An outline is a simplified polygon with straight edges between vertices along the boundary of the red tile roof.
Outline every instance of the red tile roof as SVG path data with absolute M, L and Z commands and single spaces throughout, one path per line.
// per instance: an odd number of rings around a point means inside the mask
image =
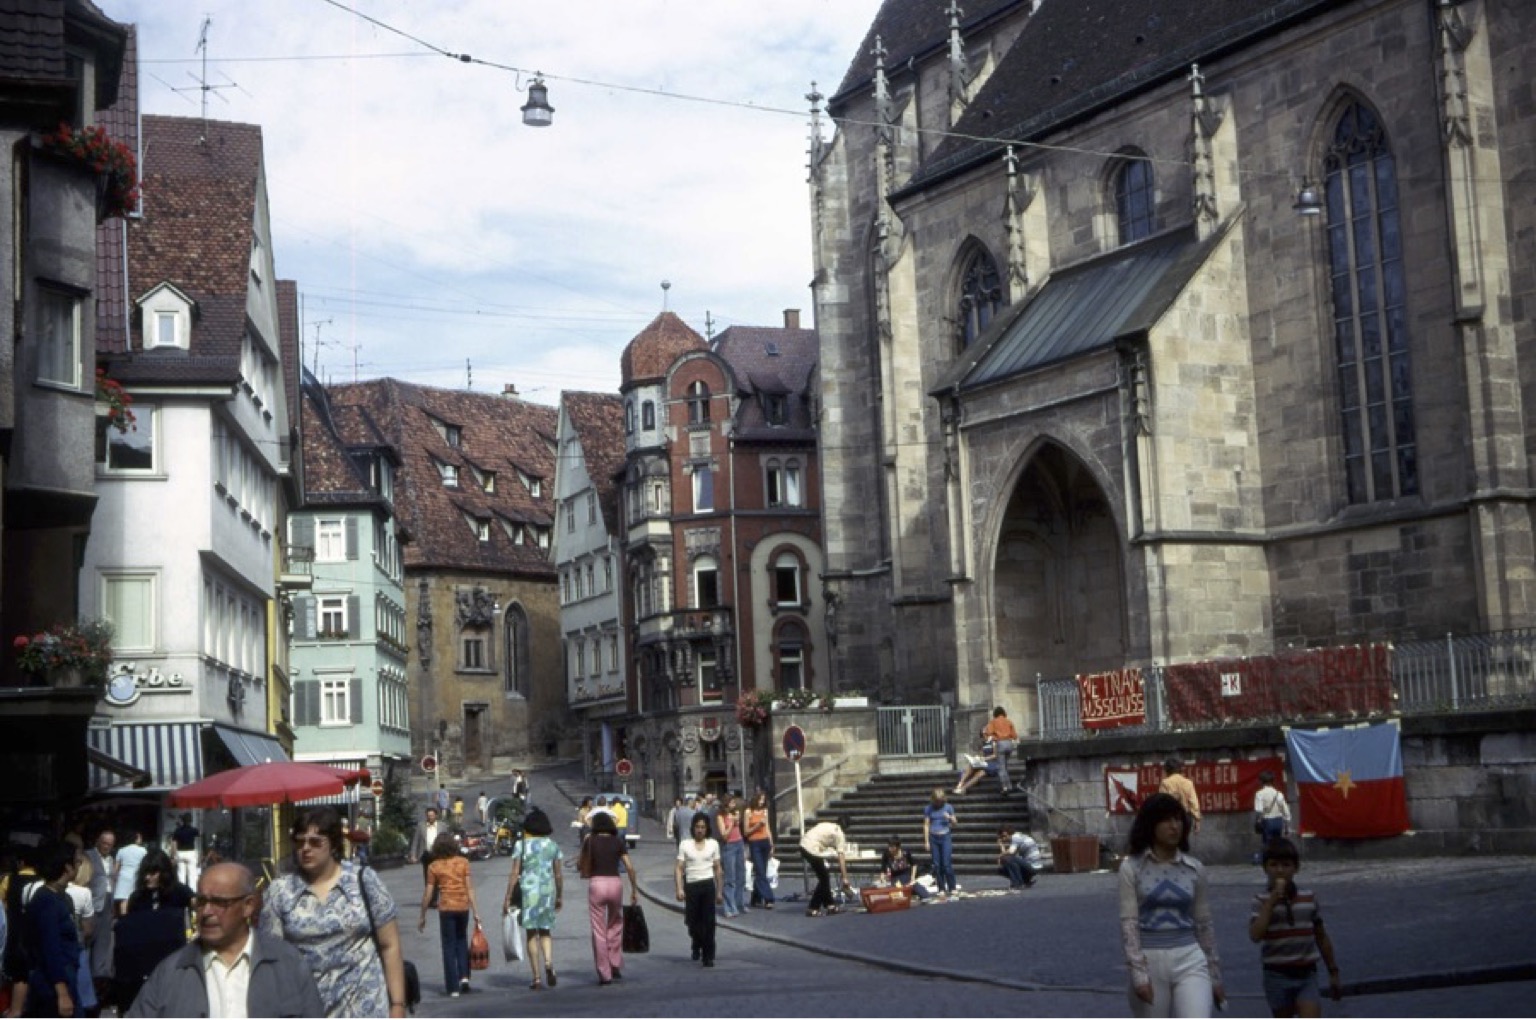
M 639 383 L 661 379 L 680 355 L 695 350 L 708 350 L 708 345 L 704 338 L 685 323 L 674 313 L 668 311 L 660 314 L 626 346 L 621 356 L 621 391 Z
M 304 490 L 303 500 L 305 505 L 324 504 L 328 505 L 381 502 L 348 454 L 347 445 L 337 429 L 326 391 L 309 375 L 302 391 L 302 446 Z
M 125 352 L 129 348 L 127 315 L 130 307 L 125 291 L 126 279 L 125 221 L 120 217 L 111 217 L 97 226 L 97 278 L 96 293 L 97 315 L 96 347 L 99 352 Z M 128 146 L 138 159 L 140 155 L 136 28 L 130 25 L 119 82 L 117 103 L 97 112 L 96 123 L 112 138 Z
M 278 317 L 279 355 L 287 402 L 290 428 L 297 428 L 302 366 L 299 341 L 299 318 L 296 280 L 277 280 L 275 285 Z
M 395 488 L 396 517 L 414 540 L 403 549 L 407 568 L 450 568 L 551 579 L 555 572 L 547 551 L 534 545 L 531 535 L 525 544 L 515 546 L 496 518 L 537 524 L 548 529 L 553 523 L 554 446 L 558 415 L 554 408 L 496 395 L 434 388 L 388 379 L 329 387 L 329 395 L 340 421 L 349 406 L 361 410 L 402 460 Z M 459 467 L 459 486 L 450 488 L 442 483 L 438 464 L 451 464 Z M 496 472 L 495 492 L 486 493 L 469 466 Z M 489 540 L 481 542 L 465 516 L 492 521 Z M 460 429 L 460 446 L 450 448 L 433 421 Z M 518 479 L 518 470 L 540 480 L 541 494 L 534 498 Z
M 618 395 L 577 391 L 562 392 L 561 402 L 581 444 L 587 472 L 596 489 L 605 524 L 610 535 L 619 534 L 619 490 L 617 476 L 624 466 L 625 453 L 623 398 Z

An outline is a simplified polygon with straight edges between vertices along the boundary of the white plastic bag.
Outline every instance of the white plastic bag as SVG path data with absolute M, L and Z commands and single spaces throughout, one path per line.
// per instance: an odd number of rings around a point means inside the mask
M 503 915 L 502 931 L 504 956 L 506 961 L 521 960 L 525 959 L 525 952 L 524 933 L 520 923 L 520 908 L 514 908 Z
M 779 882 L 779 860 L 775 857 L 770 857 L 766 869 L 770 888 L 777 889 Z

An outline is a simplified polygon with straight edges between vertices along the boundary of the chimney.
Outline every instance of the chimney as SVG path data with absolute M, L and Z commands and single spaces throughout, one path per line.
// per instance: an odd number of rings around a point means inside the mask
M 783 313 L 784 317 L 784 329 L 797 330 L 801 328 L 800 323 L 800 309 L 785 309 Z
M 504 398 L 514 400 L 521 399 L 515 383 L 505 383 L 501 394 Z

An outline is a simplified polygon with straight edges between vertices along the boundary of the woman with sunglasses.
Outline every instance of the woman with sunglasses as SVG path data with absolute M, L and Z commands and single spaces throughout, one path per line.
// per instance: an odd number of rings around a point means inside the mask
M 263 930 L 286 940 L 304 954 L 314 972 L 329 1017 L 403 1017 L 407 1015 L 406 982 L 398 928 L 396 904 L 374 871 L 342 862 L 343 837 L 339 814 L 330 806 L 300 809 L 291 830 L 296 872 L 281 876 L 267 889 L 261 923 Z

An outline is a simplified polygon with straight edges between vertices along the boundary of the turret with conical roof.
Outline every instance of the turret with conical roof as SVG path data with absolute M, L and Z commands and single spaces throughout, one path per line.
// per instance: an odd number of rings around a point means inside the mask
M 627 345 L 621 356 L 621 393 L 626 393 L 640 384 L 662 380 L 678 357 L 693 350 L 708 350 L 708 342 L 674 313 L 664 310 Z

